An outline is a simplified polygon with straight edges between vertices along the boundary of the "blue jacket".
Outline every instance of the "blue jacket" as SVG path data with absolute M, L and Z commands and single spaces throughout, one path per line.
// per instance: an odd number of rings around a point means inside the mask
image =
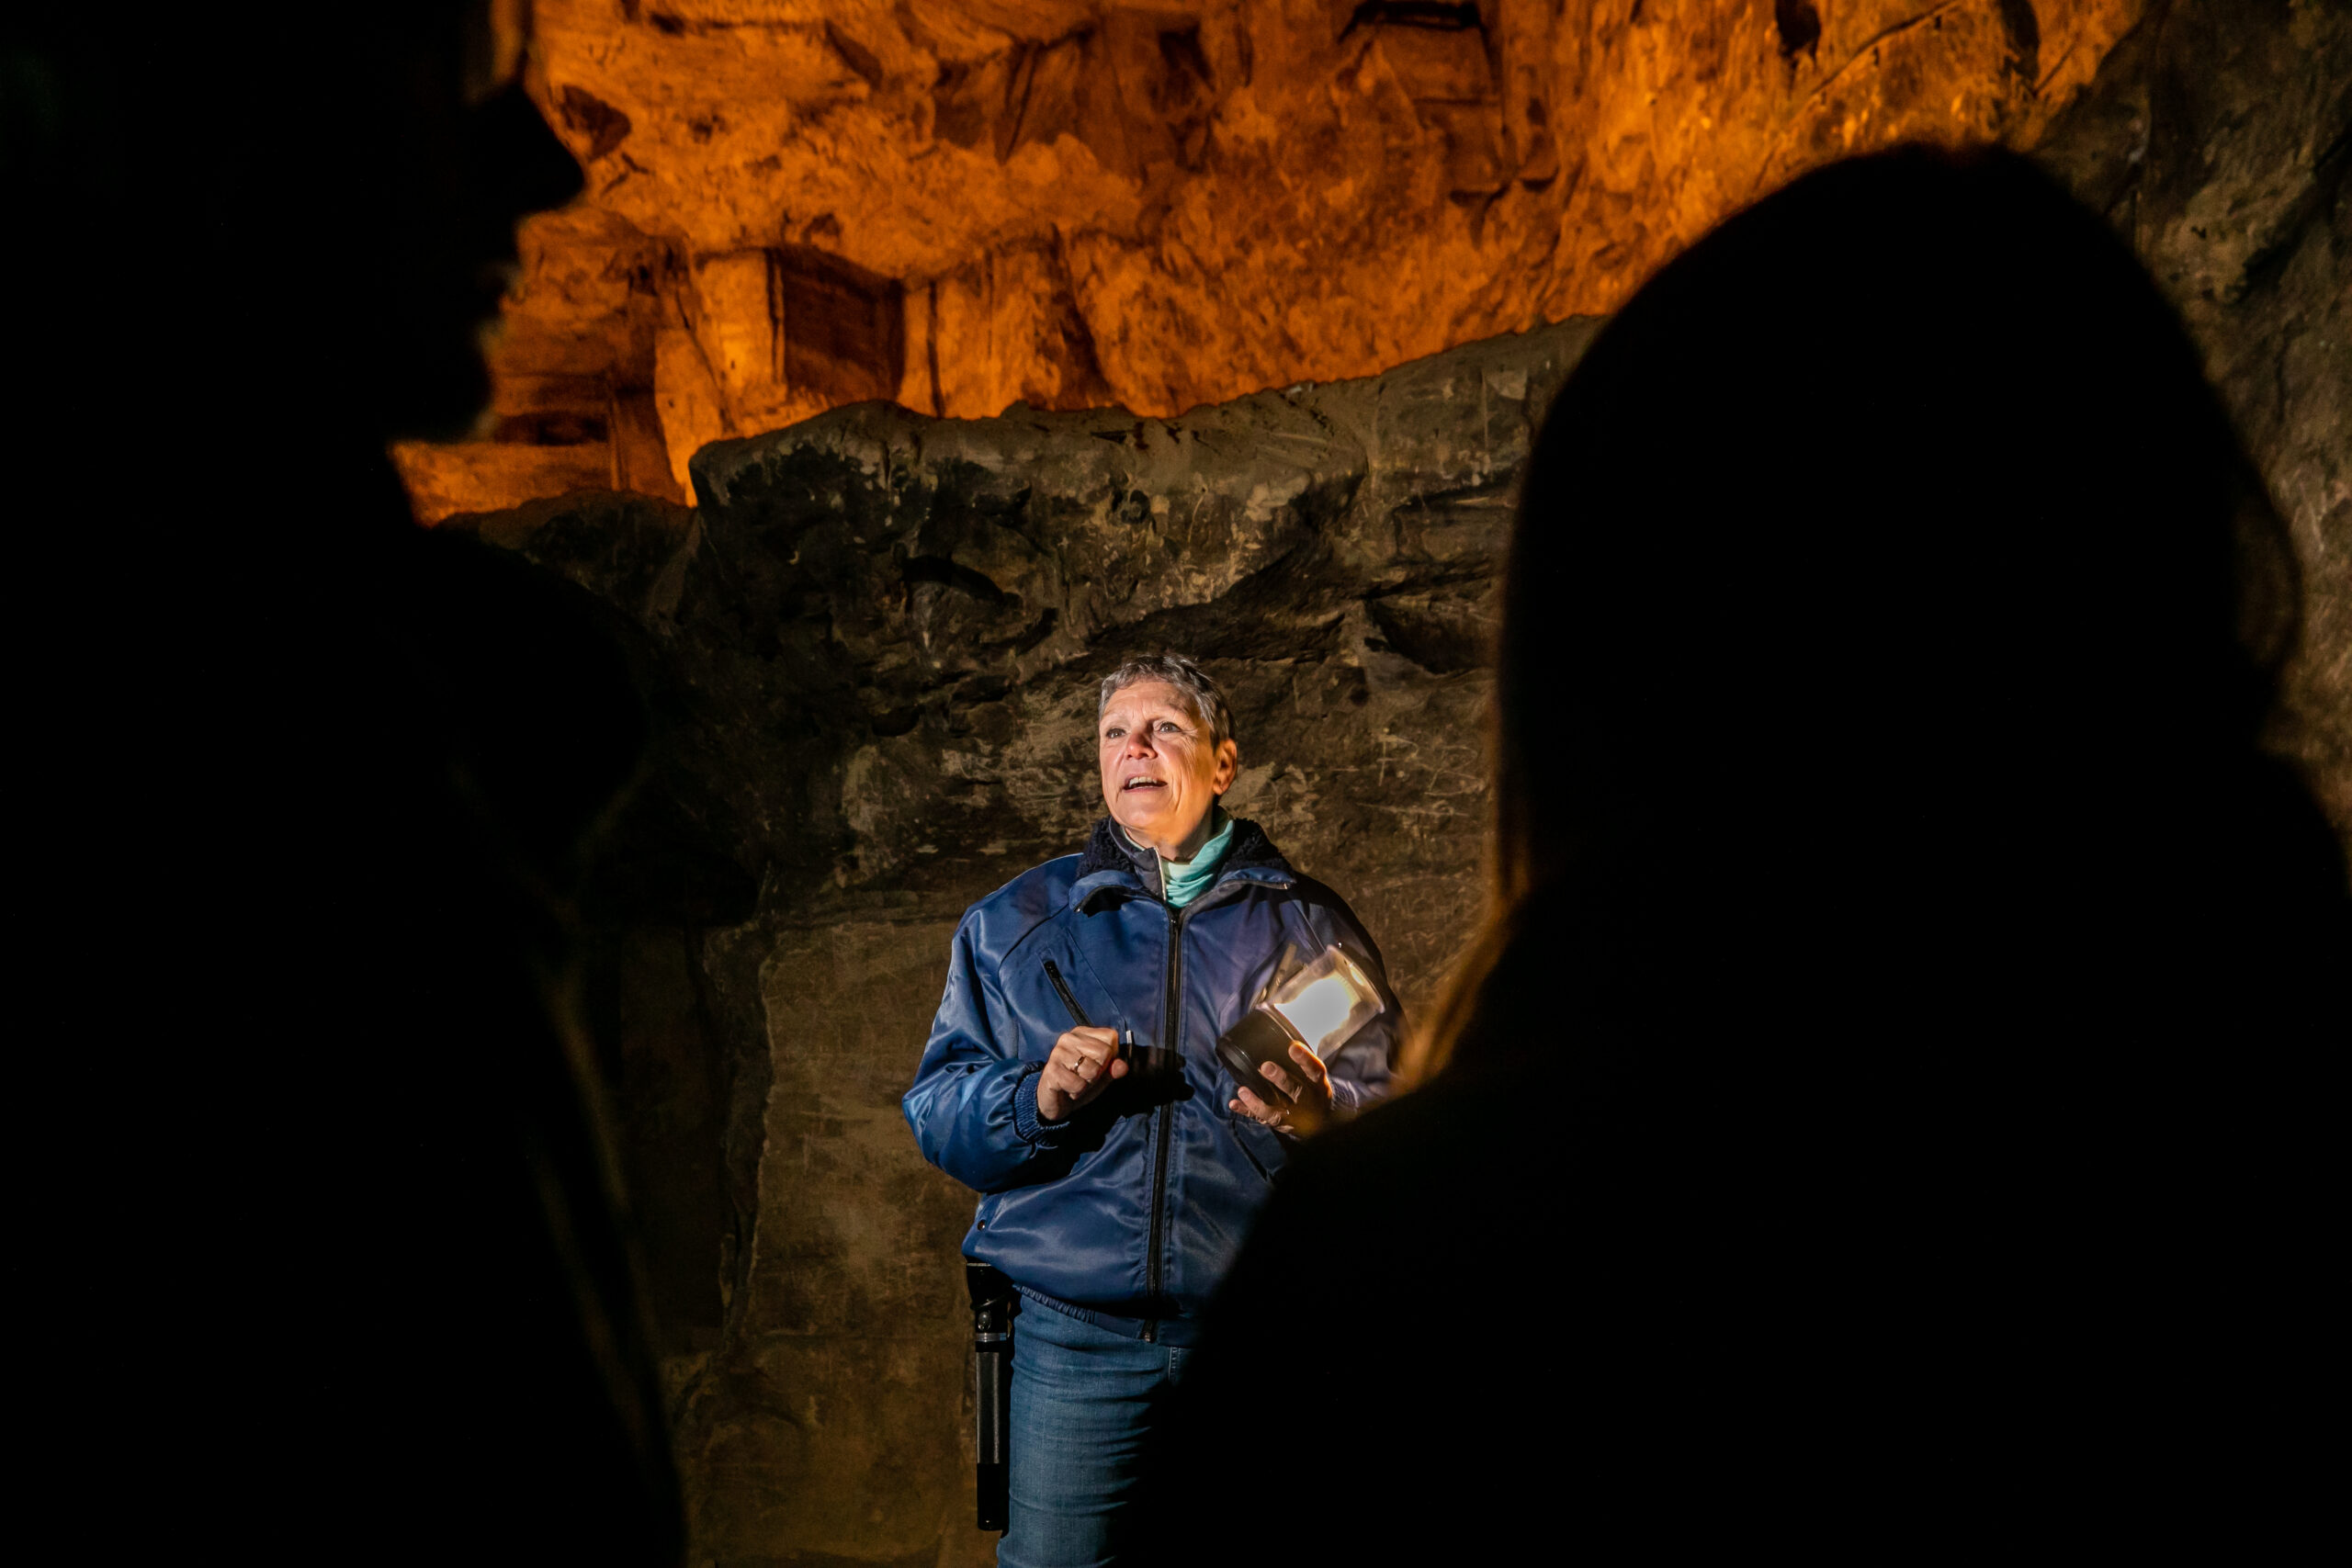
M 1263 991 L 1288 947 L 1303 960 L 1340 943 L 1379 982 L 1387 1008 L 1329 1060 L 1335 1106 L 1343 1115 L 1385 1093 L 1401 1018 L 1374 945 L 1338 894 L 1293 870 L 1255 823 L 1238 821 L 1217 879 L 1178 912 L 1147 883 L 1103 818 L 1085 851 L 1030 870 L 970 908 L 956 931 L 944 998 L 903 1110 L 926 1159 L 983 1195 L 962 1251 L 1000 1269 L 1029 1295 L 1105 1325 L 1148 1337 L 1179 1338 L 1219 1281 L 1285 1159 L 1287 1139 L 1226 1108 L 1234 1089 L 1214 1054 L 1215 1043 Z M 1054 1043 L 1074 1021 L 1051 976 L 1057 972 L 1091 1024 L 1134 1030 L 1131 1072 L 1062 1124 L 1040 1124 L 1035 1080 Z

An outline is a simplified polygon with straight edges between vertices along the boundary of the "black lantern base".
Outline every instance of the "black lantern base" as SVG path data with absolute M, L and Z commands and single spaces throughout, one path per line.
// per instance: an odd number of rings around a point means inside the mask
M 1248 1087 L 1270 1106 L 1295 1102 L 1295 1097 L 1287 1095 L 1260 1074 L 1259 1067 L 1268 1062 L 1277 1066 L 1295 1080 L 1300 1074 L 1288 1051 L 1295 1039 L 1277 1020 L 1261 1009 L 1253 1008 L 1217 1042 L 1217 1057 L 1238 1086 Z

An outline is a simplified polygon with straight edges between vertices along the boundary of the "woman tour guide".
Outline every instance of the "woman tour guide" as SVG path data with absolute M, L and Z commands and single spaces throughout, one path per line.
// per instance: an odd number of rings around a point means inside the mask
M 1023 1568 L 1102 1562 L 1121 1552 L 1120 1520 L 1149 1423 L 1196 1338 L 1201 1310 L 1223 1275 L 1297 1135 L 1384 1094 L 1399 1017 L 1371 940 L 1337 893 L 1295 869 L 1255 824 L 1227 816 L 1217 800 L 1235 780 L 1238 753 L 1223 694 L 1191 660 L 1171 656 L 1128 661 L 1102 682 L 1097 725 L 1100 784 L 1107 811 L 1082 851 L 1031 869 L 969 908 L 956 933 L 944 998 L 903 1110 L 926 1158 L 982 1195 L 963 1252 L 1007 1275 L 1022 1296 L 1012 1376 L 1009 1526 L 998 1561 Z M 1236 1090 L 1213 1052 L 1216 1043 L 1286 967 L 1338 945 L 1381 986 L 1386 1009 L 1324 1062 L 1294 1045 L 1291 1073 L 1266 1067 L 1281 1094 Z

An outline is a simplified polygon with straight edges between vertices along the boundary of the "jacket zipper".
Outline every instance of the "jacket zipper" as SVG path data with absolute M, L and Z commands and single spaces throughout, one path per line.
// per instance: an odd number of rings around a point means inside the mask
M 1164 1242 L 1164 1215 L 1167 1172 L 1172 1132 L 1172 1101 L 1160 1104 L 1153 1112 L 1157 1124 L 1146 1295 L 1155 1315 L 1162 1286 L 1161 1258 Z M 1182 1071 L 1182 1016 L 1181 998 L 1182 909 L 1170 908 L 1170 938 L 1165 1009 L 1169 1022 L 1167 1055 L 1162 1058 L 1161 1068 Z M 1142 1338 L 1147 1342 L 1157 1342 L 1157 1315 L 1146 1318 Z

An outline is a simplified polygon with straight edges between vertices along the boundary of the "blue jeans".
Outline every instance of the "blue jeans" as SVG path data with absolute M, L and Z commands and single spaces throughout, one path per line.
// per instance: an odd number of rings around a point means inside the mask
M 1122 1516 L 1137 1475 L 1137 1457 L 1152 1420 L 1185 1365 L 1186 1349 L 1129 1338 L 1026 1301 L 1016 1320 L 1012 1382 L 1009 1527 L 997 1552 L 1000 1568 L 1086 1568 L 1116 1562 L 1123 1552 Z

